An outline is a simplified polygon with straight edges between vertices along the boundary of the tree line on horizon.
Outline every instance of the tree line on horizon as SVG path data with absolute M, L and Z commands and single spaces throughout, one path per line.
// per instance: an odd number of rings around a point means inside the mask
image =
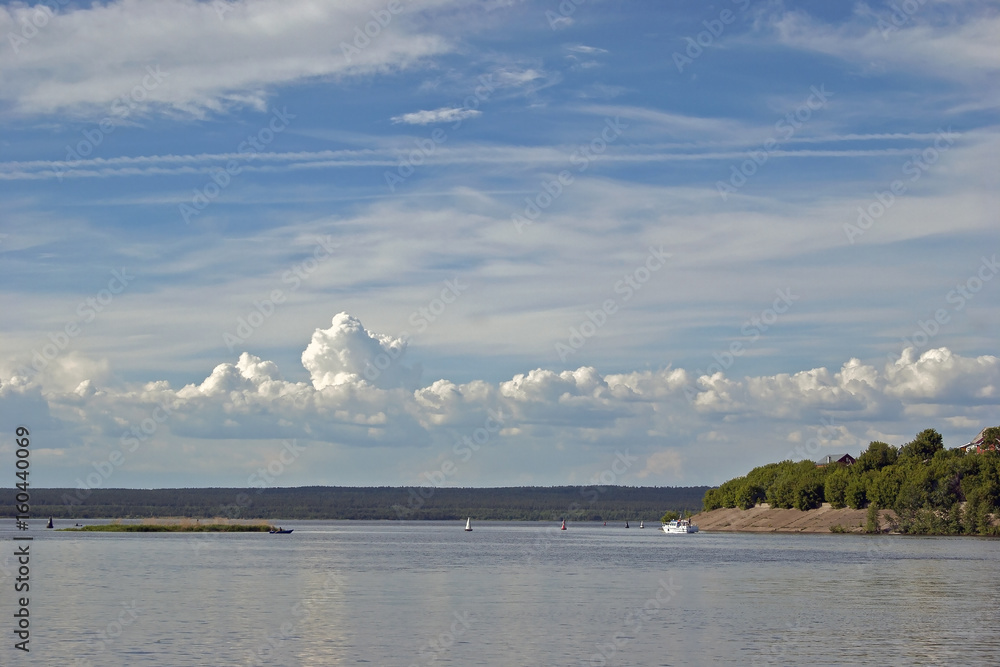
M 299 519 L 404 520 L 507 520 L 638 521 L 644 519 L 655 521 L 667 510 L 681 511 L 699 508 L 706 489 L 708 485 L 687 487 L 646 487 L 600 486 L 460 488 L 446 487 L 313 487 L 144 489 L 31 489 L 31 516 L 39 521 L 50 516 L 63 519 L 172 517 L 289 520 Z M 0 514 L 12 517 L 16 489 L 0 489 Z
M 789 460 L 757 467 L 744 476 L 734 478 L 706 492 L 703 501 L 704 509 L 732 508 L 749 509 L 762 502 L 776 508 L 816 509 L 825 502 L 836 508 L 868 509 L 868 531 L 877 533 L 878 509 L 890 509 L 896 513 L 896 529 L 907 534 L 943 534 L 1000 535 L 996 519 L 1000 514 L 1000 435 L 1000 426 L 984 431 L 984 451 L 980 453 L 944 448 L 942 435 L 932 428 L 918 433 L 916 438 L 899 448 L 880 441 L 873 441 L 852 465 L 839 464 L 819 465 L 809 460 L 794 462 Z

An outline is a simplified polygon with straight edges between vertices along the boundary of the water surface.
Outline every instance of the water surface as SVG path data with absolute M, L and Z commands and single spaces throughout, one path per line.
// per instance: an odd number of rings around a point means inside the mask
M 670 536 L 651 528 L 572 524 L 566 532 L 548 524 L 505 522 L 474 523 L 474 531 L 466 534 L 463 522 L 286 522 L 294 534 L 87 534 L 32 530 L 31 651 L 29 659 L 13 649 L 13 558 L 0 555 L 1 664 L 76 665 L 499 665 L 884 665 L 997 664 L 1000 642 L 1000 541 L 986 539 L 705 533 Z M 12 530 L 0 529 L 4 555 L 13 553 Z

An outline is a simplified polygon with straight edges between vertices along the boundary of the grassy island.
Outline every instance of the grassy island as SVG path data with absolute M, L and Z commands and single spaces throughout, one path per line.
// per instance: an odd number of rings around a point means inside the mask
M 219 519 L 204 523 L 199 520 L 157 520 L 153 519 L 138 523 L 123 523 L 119 520 L 106 524 L 87 525 L 78 527 L 61 528 L 62 531 L 87 532 L 237 532 L 268 532 L 276 528 L 267 522 L 237 522 L 225 519 Z
M 866 511 L 865 532 L 884 532 L 883 522 L 887 517 L 891 523 L 890 530 L 906 534 L 1000 535 L 1000 431 L 1000 427 L 985 429 L 983 445 L 978 452 L 944 448 L 941 435 L 933 429 L 924 430 L 912 441 L 898 448 L 876 440 L 850 465 L 835 463 L 823 465 L 807 460 L 798 462 L 786 461 L 760 466 L 705 493 L 704 511 L 732 508 L 748 510 L 766 503 L 772 511 L 780 509 L 817 510 L 826 504 L 833 510 L 847 508 Z

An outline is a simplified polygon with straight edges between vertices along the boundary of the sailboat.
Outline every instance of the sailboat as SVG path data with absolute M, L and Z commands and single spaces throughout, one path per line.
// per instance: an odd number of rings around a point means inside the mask
M 642 529 L 644 528 L 644 525 L 642 520 L 641 519 L 639 528 Z
M 471 526 L 471 517 L 467 518 L 467 523 L 465 529 L 466 532 L 470 532 L 473 530 Z
M 627 520 L 626 523 L 625 528 L 629 528 L 629 524 Z
M 561 530 L 565 530 L 567 529 L 566 526 L 565 519 L 562 520 Z
M 50 517 L 47 524 L 46 528 L 51 529 L 54 527 L 52 517 Z

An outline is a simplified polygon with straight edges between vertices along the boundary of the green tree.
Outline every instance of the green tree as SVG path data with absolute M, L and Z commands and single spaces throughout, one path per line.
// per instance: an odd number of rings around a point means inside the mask
M 869 472 L 867 476 L 866 493 L 869 502 L 880 507 L 894 507 L 902 484 L 902 474 L 893 466 L 889 466 L 880 470 Z
M 789 472 L 779 477 L 775 481 L 767 490 L 766 495 L 766 499 L 771 507 L 788 509 L 792 507 L 795 501 L 795 478 L 793 473 Z
M 810 469 L 801 471 L 793 489 L 793 507 L 804 511 L 820 507 L 824 499 L 825 478 L 829 468 L 818 468 L 813 465 Z
M 854 465 L 862 472 L 872 470 L 879 470 L 896 462 L 898 457 L 898 450 L 885 442 L 877 441 L 872 441 L 866 451 L 861 454 Z
M 827 475 L 824 486 L 824 495 L 825 501 L 830 503 L 831 507 L 838 509 L 846 506 L 846 489 L 851 477 L 848 467 L 838 466 Z
M 995 451 L 1000 449 L 1000 427 L 991 427 L 984 430 L 982 446 L 985 449 L 989 449 Z
M 878 504 L 874 503 L 871 503 L 868 508 L 866 519 L 866 523 L 865 532 L 870 534 L 881 533 L 881 528 L 879 518 Z
M 703 501 L 703 507 L 706 512 L 724 507 L 722 503 L 722 495 L 716 487 L 715 489 L 709 489 L 705 494 Z
M 864 478 L 859 475 L 854 475 L 850 480 L 845 490 L 845 500 L 848 506 L 853 509 L 863 509 L 867 503 L 867 498 Z
M 752 508 L 759 502 L 763 501 L 766 497 L 765 490 L 761 487 L 750 482 L 744 482 L 737 490 L 735 494 L 735 501 L 736 507 L 744 510 Z
M 899 454 L 902 456 L 912 457 L 921 460 L 931 459 L 937 452 L 943 449 L 943 439 L 940 433 L 933 429 L 926 429 L 918 433 L 915 439 L 901 448 Z

